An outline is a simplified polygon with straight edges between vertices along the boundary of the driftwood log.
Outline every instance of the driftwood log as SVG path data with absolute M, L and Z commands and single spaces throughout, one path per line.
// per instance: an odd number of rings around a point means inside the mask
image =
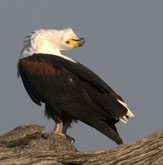
M 55 135 L 51 133 L 42 133 L 45 127 L 36 125 L 32 125 L 28 126 L 22 126 L 18 127 L 11 131 L 1 136 L 0 137 L 0 165 L 52 165 L 50 164 L 59 165 L 108 165 L 112 164 L 119 165 L 129 165 L 127 164 L 136 165 L 153 165 L 151 164 L 159 165 L 163 165 L 163 131 L 160 131 L 151 135 L 129 144 L 123 145 L 117 148 L 109 150 L 98 151 L 92 152 L 78 152 L 68 139 Z

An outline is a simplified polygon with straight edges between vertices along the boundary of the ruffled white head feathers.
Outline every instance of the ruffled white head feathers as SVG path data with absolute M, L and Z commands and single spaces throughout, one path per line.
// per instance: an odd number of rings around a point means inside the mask
M 69 50 L 75 47 L 78 47 L 83 45 L 84 43 L 84 39 L 82 38 L 78 38 L 71 28 L 68 28 L 63 30 L 59 30 L 47 29 L 48 30 L 42 29 L 33 31 L 30 35 L 25 38 L 24 43 L 24 47 L 21 53 L 23 57 L 25 57 L 31 55 L 40 53 L 57 55 L 61 55 L 60 51 L 65 50 Z

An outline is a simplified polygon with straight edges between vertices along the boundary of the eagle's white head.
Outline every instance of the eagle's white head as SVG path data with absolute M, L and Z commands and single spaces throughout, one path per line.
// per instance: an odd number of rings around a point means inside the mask
M 27 56 L 40 53 L 49 54 L 62 56 L 60 51 L 65 50 L 69 50 L 75 47 L 78 47 L 83 45 L 85 41 L 84 38 L 78 38 L 71 28 L 67 28 L 67 29 L 62 30 L 46 29 L 48 30 L 42 29 L 33 31 L 30 35 L 25 38 L 24 43 L 24 47 L 22 51 L 21 52 L 21 56 L 23 57 L 27 57 Z

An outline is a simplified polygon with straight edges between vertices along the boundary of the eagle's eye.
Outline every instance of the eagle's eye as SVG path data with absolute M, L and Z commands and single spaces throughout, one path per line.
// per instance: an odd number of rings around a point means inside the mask
M 67 44 L 70 44 L 70 41 L 66 41 Z

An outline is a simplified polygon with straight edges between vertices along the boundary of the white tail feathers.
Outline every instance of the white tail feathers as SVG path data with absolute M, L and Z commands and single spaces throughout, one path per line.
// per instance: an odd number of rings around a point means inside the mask
M 127 123 L 128 120 L 126 116 L 123 116 L 119 118 L 121 122 L 126 123 Z
M 131 118 L 136 116 L 130 111 L 130 110 L 127 106 L 127 104 L 122 101 L 118 99 L 116 100 L 123 105 L 127 110 L 127 111 L 126 115 L 119 118 L 121 122 L 126 123 L 127 123 L 128 119 L 126 118 Z

